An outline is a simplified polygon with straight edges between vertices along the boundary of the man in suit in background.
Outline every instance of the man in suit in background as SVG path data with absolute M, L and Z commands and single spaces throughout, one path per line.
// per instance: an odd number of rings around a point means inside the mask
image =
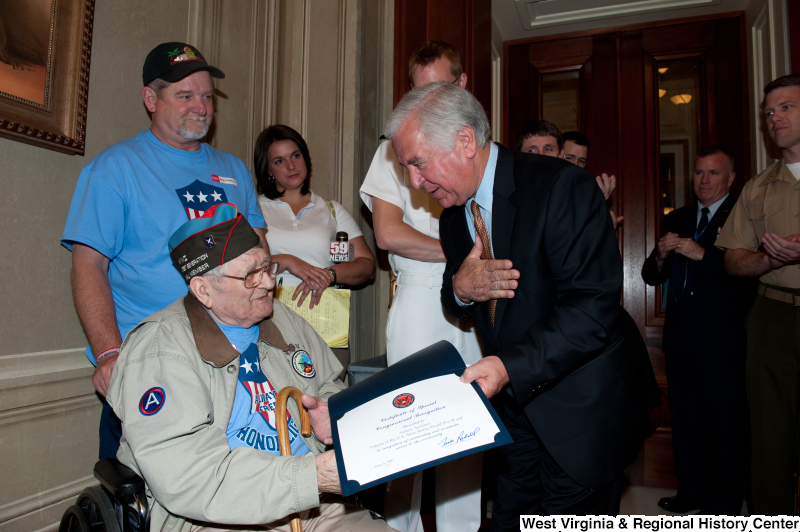
M 498 495 L 492 514 L 492 531 L 519 529 L 519 514 L 617 514 L 619 507 L 622 471 L 638 455 L 648 427 L 645 412 L 658 404 L 657 388 L 645 346 L 633 321 L 620 305 L 623 266 L 602 195 L 591 176 L 581 168 L 554 157 L 516 153 L 489 142 L 489 123 L 481 106 L 469 92 L 444 82 L 419 87 L 406 95 L 387 121 L 385 133 L 392 141 L 399 162 L 408 169 L 411 185 L 426 191 L 445 208 L 440 221 L 441 240 L 448 259 L 443 279 L 442 298 L 446 311 L 465 320 L 474 316 L 488 356 L 465 370 L 461 381 L 478 383 L 489 398 L 493 397 L 515 442 L 501 448 L 505 463 L 498 476 Z
M 735 177 L 733 158 L 724 147 L 710 146 L 699 152 L 695 161 L 693 189 L 698 202 L 673 211 L 664 218 L 661 238 L 643 265 L 642 278 L 649 285 L 656 286 L 667 282 L 667 313 L 663 334 L 663 343 L 669 392 L 675 466 L 679 486 L 677 496 L 662 498 L 658 504 L 663 509 L 680 514 L 699 508 L 703 514 L 736 515 L 740 513 L 743 498 L 745 454 L 745 318 L 755 296 L 755 284 L 749 279 L 731 277 L 724 270 L 723 251 L 715 247 L 716 239 L 736 200 L 728 193 Z

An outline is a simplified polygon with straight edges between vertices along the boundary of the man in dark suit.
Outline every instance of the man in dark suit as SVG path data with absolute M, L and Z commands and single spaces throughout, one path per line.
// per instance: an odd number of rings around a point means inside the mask
M 710 146 L 700 151 L 695 161 L 693 187 L 698 203 L 683 207 L 667 214 L 662 226 L 662 236 L 642 267 L 642 279 L 649 285 L 657 286 L 667 282 L 667 305 L 663 339 L 669 393 L 675 467 L 679 483 L 677 496 L 661 498 L 658 505 L 668 511 L 682 513 L 697 509 L 706 514 L 738 515 L 742 507 L 746 455 L 744 451 L 745 440 L 745 318 L 755 295 L 755 285 L 752 279 L 731 277 L 725 272 L 722 250 L 715 247 L 716 239 L 736 200 L 728 192 L 735 178 L 733 158 L 722 146 Z
M 399 162 L 408 169 L 411 185 L 426 191 L 445 208 L 440 221 L 441 240 L 448 259 L 443 281 L 442 300 L 447 311 L 461 318 L 474 317 L 488 356 L 464 371 L 462 382 L 477 382 L 489 398 L 493 397 L 515 442 L 502 448 L 505 466 L 498 479 L 498 495 L 492 514 L 492 530 L 518 530 L 520 514 L 613 514 L 618 513 L 622 470 L 637 456 L 647 431 L 646 411 L 658 404 L 657 388 L 644 343 L 632 319 L 619 305 L 622 283 L 622 264 L 604 199 L 592 176 L 579 167 L 557 158 L 512 152 L 489 141 L 489 124 L 481 105 L 467 91 L 448 84 L 430 84 L 408 93 L 387 122 L 385 134 L 391 139 Z

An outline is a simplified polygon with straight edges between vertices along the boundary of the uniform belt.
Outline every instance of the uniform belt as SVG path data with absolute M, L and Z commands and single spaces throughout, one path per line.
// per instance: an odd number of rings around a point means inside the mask
M 442 275 L 409 274 L 407 274 L 400 272 L 397 278 L 397 286 L 420 286 L 433 288 L 442 286 Z
M 767 298 L 791 304 L 796 307 L 800 306 L 800 289 L 795 289 L 762 283 L 759 283 L 757 294 Z

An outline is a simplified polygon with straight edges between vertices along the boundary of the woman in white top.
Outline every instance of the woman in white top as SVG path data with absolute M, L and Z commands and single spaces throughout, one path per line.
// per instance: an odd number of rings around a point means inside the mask
M 278 278 L 284 286 L 297 286 L 294 296 L 300 306 L 310 294 L 310 309 L 318 304 L 324 290 L 334 284 L 361 285 L 373 277 L 375 260 L 357 224 L 348 211 L 338 202 L 325 200 L 310 190 L 311 160 L 306 142 L 298 132 L 286 125 L 273 125 L 262 131 L 257 140 L 254 151 L 254 167 L 260 194 L 259 203 L 268 226 L 266 235 L 273 261 L 281 262 Z M 348 263 L 333 264 L 329 259 L 330 242 L 336 241 L 336 232 L 345 231 L 354 247 L 355 260 Z

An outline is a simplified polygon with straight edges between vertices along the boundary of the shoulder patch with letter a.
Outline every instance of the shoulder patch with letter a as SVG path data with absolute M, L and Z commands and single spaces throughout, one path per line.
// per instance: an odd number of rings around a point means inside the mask
M 146 391 L 142 397 L 139 404 L 139 409 L 142 414 L 146 416 L 150 416 L 156 414 L 163 407 L 165 400 L 165 393 L 163 389 L 159 387 L 155 387 Z

